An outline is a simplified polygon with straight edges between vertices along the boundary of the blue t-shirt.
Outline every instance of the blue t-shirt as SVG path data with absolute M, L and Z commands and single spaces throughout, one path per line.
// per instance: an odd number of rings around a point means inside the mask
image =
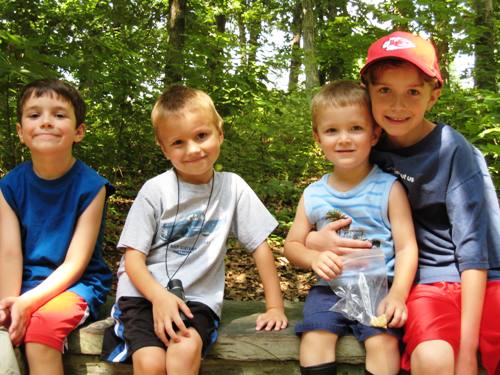
M 315 226 L 317 231 L 330 222 L 326 214 L 334 208 L 353 219 L 349 230 L 362 233 L 362 238 L 369 240 L 379 240 L 380 248 L 384 253 L 388 276 L 391 281 L 394 274 L 395 254 L 390 222 L 388 216 L 388 205 L 391 188 L 396 180 L 395 176 L 382 171 L 378 166 L 374 165 L 369 174 L 355 187 L 346 192 L 338 191 L 328 184 L 329 174 L 324 175 L 321 179 L 308 186 L 304 191 L 304 207 L 309 223 Z M 320 280 L 321 285 L 328 284 Z
M 23 259 L 22 293 L 35 288 L 64 262 L 79 217 L 94 199 L 102 187 L 106 185 L 107 197 L 115 191 L 108 181 L 78 159 L 69 171 L 60 178 L 53 180 L 40 179 L 34 172 L 31 160 L 21 164 L 8 173 L 0 182 L 0 188 L 5 199 L 18 218 L 20 225 Z M 103 211 L 103 218 L 93 254 L 83 275 L 69 290 L 79 295 L 88 303 L 91 315 L 96 319 L 99 305 L 104 302 L 111 285 L 112 275 L 102 256 L 102 244 L 105 216 Z
M 422 141 L 406 148 L 392 149 L 381 139 L 372 153 L 372 159 L 385 170 L 397 175 L 407 190 L 412 210 L 419 252 L 419 266 L 416 277 L 417 283 L 450 282 L 460 282 L 460 272 L 469 269 L 489 269 L 488 276 L 489 280 L 500 280 L 500 213 L 497 196 L 483 156 L 480 151 L 473 146 L 459 133 L 449 126 L 442 124 L 438 124 Z

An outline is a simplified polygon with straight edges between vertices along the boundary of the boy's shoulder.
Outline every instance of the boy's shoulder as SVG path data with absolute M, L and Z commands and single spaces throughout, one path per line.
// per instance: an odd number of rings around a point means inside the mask
M 46 180 L 37 176 L 33 170 L 33 166 L 31 161 L 24 162 L 15 167 L 0 180 L 0 186 L 4 195 L 8 195 L 13 200 L 15 196 L 22 197 L 21 191 L 28 195 L 34 192 L 42 192 L 50 194 L 58 194 L 58 192 L 68 189 L 85 194 L 93 194 L 106 185 L 107 196 L 111 195 L 115 189 L 106 178 L 102 177 L 98 172 L 80 160 L 76 160 L 73 166 L 62 176 L 54 180 Z
M 304 192 L 313 190 L 318 189 L 324 188 L 328 183 L 328 179 L 330 175 L 330 173 L 327 173 L 323 175 L 316 180 L 310 183 L 305 187 Z
M 0 183 L 6 183 L 16 179 L 28 173 L 32 173 L 32 162 L 30 161 L 26 161 L 16 166 L 11 170 L 5 174 L 5 175 L 0 181 Z
M 391 155 L 400 155 L 404 157 L 413 156 L 423 154 L 429 155 L 438 154 L 447 157 L 456 153 L 468 154 L 474 151 L 474 146 L 459 132 L 452 127 L 443 123 L 437 122 L 435 128 L 421 140 L 414 144 L 401 148 L 392 148 L 389 143 L 383 140 L 377 144 L 373 150 L 372 154 L 376 156 L 380 153 Z M 375 157 L 374 161 L 377 162 L 379 158 Z
M 367 179 L 372 179 L 383 178 L 391 180 L 395 180 L 398 178 L 397 177 L 390 173 L 385 171 L 377 164 L 373 164 L 372 170 L 370 172 L 367 177 Z
M 466 145 L 469 147 L 473 145 L 465 138 L 465 136 L 451 126 L 443 123 L 438 123 L 437 125 L 440 130 L 441 138 L 443 145 L 451 145 L 457 147 L 461 147 Z
M 222 171 L 220 172 L 215 172 L 215 175 L 217 179 L 218 177 L 217 176 L 225 181 L 233 181 L 237 183 L 242 183 L 246 185 L 248 185 L 248 183 L 244 180 L 245 179 L 236 173 L 227 171 Z

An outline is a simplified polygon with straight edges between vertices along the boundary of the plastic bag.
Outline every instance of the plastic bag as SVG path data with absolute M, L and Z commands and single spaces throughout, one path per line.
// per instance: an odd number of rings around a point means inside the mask
M 344 263 L 342 274 L 328 283 L 335 294 L 340 298 L 330 309 L 332 311 L 340 312 L 350 319 L 358 321 L 363 324 L 369 326 L 373 325 L 378 326 L 377 320 L 377 308 L 381 301 L 388 294 L 387 275 L 384 253 L 378 248 L 373 248 L 369 250 L 361 250 L 341 257 Z

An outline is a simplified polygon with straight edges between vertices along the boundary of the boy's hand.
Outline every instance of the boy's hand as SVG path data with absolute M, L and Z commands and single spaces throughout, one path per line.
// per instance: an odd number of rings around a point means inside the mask
M 184 323 L 180 315 L 179 309 L 189 318 L 194 318 L 186 303 L 171 293 L 164 289 L 161 294 L 157 295 L 153 301 L 152 299 L 152 306 L 154 326 L 155 333 L 160 340 L 167 346 L 169 345 L 169 338 L 175 342 L 179 342 L 180 340 L 179 334 L 186 337 L 190 336 L 189 332 Z M 175 331 L 173 324 L 175 324 L 179 332 Z
M 265 313 L 261 314 L 257 317 L 256 324 L 256 330 L 260 330 L 265 329 L 263 330 L 269 331 L 273 329 L 276 331 L 287 328 L 288 321 L 283 308 L 279 308 L 275 307 L 276 308 L 269 308 Z
M 12 342 L 14 346 L 20 345 L 24 337 L 29 320 L 32 314 L 31 307 L 27 301 L 21 297 L 7 297 L 0 302 L 0 307 L 4 312 L 9 310 L 10 314 L 11 322 L 9 326 L 9 335 Z
M 393 328 L 397 328 L 401 327 L 406 323 L 407 317 L 407 311 L 404 298 L 401 297 L 394 293 L 389 292 L 387 296 L 380 302 L 377 313 L 378 315 L 385 314 L 388 323 L 388 327 Z
M 348 218 L 334 221 L 324 226 L 318 231 L 311 231 L 306 238 L 305 245 L 306 247 L 320 251 L 330 250 L 334 252 L 338 255 L 345 255 L 360 250 L 370 249 L 372 246 L 371 242 L 366 241 L 343 238 L 338 235 L 337 231 L 349 225 L 352 221 L 352 219 Z
M 321 251 L 318 255 L 314 260 L 311 265 L 312 270 L 320 277 L 325 280 L 329 281 L 336 277 L 340 275 L 342 271 L 343 265 L 341 258 L 332 251 Z
M 2 301 L 4 300 L 0 301 L 0 327 L 2 327 L 2 326 L 7 328 L 9 324 L 10 311 L 8 308 L 4 307 L 4 302 Z

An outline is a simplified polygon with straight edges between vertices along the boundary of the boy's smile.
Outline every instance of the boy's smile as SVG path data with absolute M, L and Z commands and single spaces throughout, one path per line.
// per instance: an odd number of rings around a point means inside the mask
M 430 110 L 439 97 L 440 90 L 432 87 L 431 83 L 425 82 L 417 68 L 409 63 L 394 67 L 389 67 L 380 71 L 376 81 L 369 84 L 369 90 L 373 115 L 377 124 L 383 128 L 391 141 L 401 147 L 410 145 L 419 141 L 432 130 L 433 124 L 424 119 L 426 111 Z
M 186 182 L 198 184 L 203 183 L 208 183 L 212 177 L 213 173 L 213 167 L 220 153 L 220 146 L 223 140 L 223 135 L 216 125 L 211 113 L 207 110 L 203 109 L 193 109 L 187 108 L 182 110 L 179 114 L 167 116 L 158 127 L 157 134 L 160 145 L 164 154 L 172 163 L 180 177 Z

